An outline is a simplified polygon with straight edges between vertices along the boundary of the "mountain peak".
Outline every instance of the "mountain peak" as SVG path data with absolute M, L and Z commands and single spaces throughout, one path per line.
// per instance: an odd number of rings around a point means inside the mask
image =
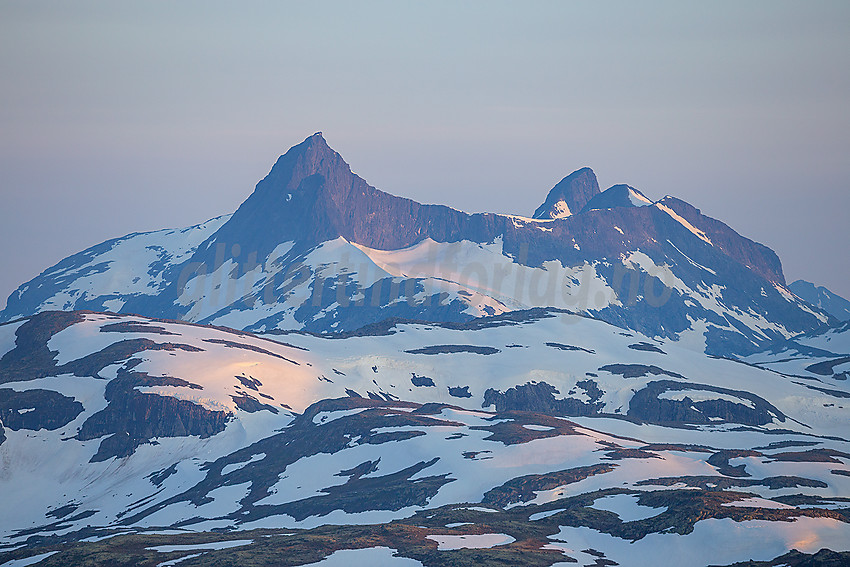
M 580 212 L 599 209 L 606 209 L 618 207 L 633 207 L 646 206 L 652 204 L 651 200 L 638 190 L 628 185 L 623 184 L 619 184 L 611 187 L 600 193 L 591 199 Z
M 580 212 L 589 201 L 600 192 L 597 179 L 593 171 L 588 166 L 575 171 L 564 178 L 550 190 L 544 203 L 534 211 L 533 219 L 549 219 L 564 218 Z
M 318 174 L 322 176 L 325 181 L 351 175 L 350 167 L 339 154 L 330 147 L 320 131 L 308 137 L 302 142 L 290 148 L 286 153 L 279 157 L 269 173 L 257 186 L 255 192 L 265 193 L 270 192 L 285 195 L 290 195 L 298 190 L 306 179 Z
M 834 316 L 840 321 L 850 321 L 850 301 L 822 286 L 817 286 L 810 282 L 803 280 L 797 280 L 790 284 L 788 287 L 793 293 L 802 299 Z

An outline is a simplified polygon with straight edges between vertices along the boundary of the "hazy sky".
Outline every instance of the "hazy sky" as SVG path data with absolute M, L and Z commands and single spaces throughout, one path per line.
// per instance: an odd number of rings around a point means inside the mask
M 603 187 L 628 182 L 653 199 L 672 193 L 778 252 L 789 282 L 803 277 L 850 298 L 847 215 L 850 210 L 850 2 L 564 2 L 159 2 L 53 2 L 0 0 L 0 262 L 0 307 L 14 288 L 64 257 L 103 240 L 131 232 L 185 226 L 233 211 L 285 150 L 318 130 L 371 185 L 395 194 L 467 210 L 531 214 L 558 180 L 581 166 L 593 167 Z

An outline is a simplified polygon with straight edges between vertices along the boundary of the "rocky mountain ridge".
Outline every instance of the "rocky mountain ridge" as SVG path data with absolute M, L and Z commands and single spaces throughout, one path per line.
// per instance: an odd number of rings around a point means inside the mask
M 481 213 L 469 214 L 439 205 L 424 205 L 377 190 L 355 174 L 318 132 L 284 154 L 235 213 L 188 229 L 131 235 L 99 245 L 60 262 L 14 292 L 0 318 L 7 321 L 48 309 L 112 311 L 216 324 L 253 331 L 303 329 L 315 332 L 351 331 L 390 318 L 442 322 L 459 322 L 538 306 L 572 309 L 651 336 L 677 338 L 695 332 L 705 337 L 707 353 L 742 356 L 832 321 L 829 316 L 788 291 L 779 259 L 772 250 L 748 239 L 685 202 L 670 196 L 654 202 L 630 186 L 617 185 L 601 193 L 590 168 L 577 170 L 553 188 L 535 218 Z M 564 215 L 554 210 L 564 202 Z
M 850 320 L 850 301 L 843 297 L 822 286 L 817 286 L 804 280 L 797 280 L 789 284 L 788 288 L 799 297 L 804 300 L 828 313 L 840 321 L 846 321 Z

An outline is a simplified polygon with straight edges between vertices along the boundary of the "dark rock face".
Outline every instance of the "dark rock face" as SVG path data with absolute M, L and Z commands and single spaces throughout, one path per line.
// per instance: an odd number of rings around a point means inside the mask
M 556 416 L 580 416 L 593 415 L 598 413 L 603 404 L 598 401 L 603 394 L 594 381 L 586 380 L 581 382 L 591 399 L 589 403 L 573 398 L 556 398 L 560 393 L 555 387 L 545 382 L 535 383 L 529 383 L 508 389 L 503 393 L 491 388 L 485 391 L 482 407 L 486 408 L 494 405 L 497 412 L 510 411 L 521 411 L 536 412 Z
M 0 422 L 11 430 L 16 431 L 23 429 L 36 431 L 40 429 L 55 430 L 65 426 L 76 418 L 85 409 L 79 401 L 51 390 L 35 389 L 20 391 L 16 391 L 6 388 L 0 388 Z
M 472 396 L 469 390 L 469 386 L 458 386 L 456 387 L 448 387 L 448 392 L 450 396 L 460 398 L 471 398 Z
M 482 503 L 503 507 L 506 507 L 514 503 L 533 500 L 537 492 L 549 490 L 565 485 L 575 483 L 594 475 L 603 474 L 613 471 L 616 465 L 610 464 L 597 464 L 589 466 L 579 467 L 544 474 L 528 475 L 515 478 L 485 493 Z
M 176 335 L 168 331 L 162 327 L 139 321 L 124 321 L 122 322 L 105 325 L 100 328 L 100 332 L 133 333 L 144 333 L 162 335 Z
M 269 411 L 272 413 L 276 414 L 280 411 L 274 406 L 260 402 L 256 397 L 248 394 L 242 394 L 238 396 L 232 395 L 231 398 L 240 410 L 250 413 L 261 411 Z
M 582 168 L 562 179 L 549 193 L 545 201 L 533 214 L 534 219 L 552 219 L 577 214 L 584 208 L 587 203 L 600 193 L 599 186 L 594 172 L 589 168 Z M 567 206 L 566 210 L 561 206 L 557 205 L 562 202 Z
M 500 350 L 493 347 L 470 345 L 437 345 L 404 351 L 411 354 L 421 354 L 428 355 L 445 354 L 468 353 L 484 355 L 492 355 L 500 352 Z
M 600 193 L 587 202 L 580 212 L 586 212 L 592 210 L 596 210 L 609 209 L 617 207 L 626 207 L 645 206 L 651 204 L 651 200 L 636 189 L 628 185 L 620 184 L 611 187 Z
M 677 373 L 664 370 L 654 365 L 630 364 L 612 364 L 600 367 L 599 370 L 621 375 L 625 378 L 630 378 L 645 377 L 649 375 L 666 375 L 677 378 L 685 379 L 685 377 Z
M 648 352 L 652 352 L 662 354 L 666 354 L 665 352 L 656 346 L 650 343 L 644 342 L 637 343 L 628 345 L 629 349 Z
M 580 351 L 585 352 L 589 354 L 595 354 L 594 350 L 581 347 L 554 342 L 546 342 L 545 344 L 550 347 L 566 351 Z
M 754 272 L 770 282 L 785 284 L 781 263 L 775 252 L 766 246 L 743 237 L 723 222 L 701 214 L 700 210 L 686 202 L 674 197 L 667 196 L 658 203 L 670 209 L 693 226 L 702 231 L 715 247 L 744 267 L 748 267 Z
M 832 376 L 835 374 L 833 370 L 835 366 L 850 363 L 850 357 L 841 357 L 836 359 L 824 361 L 807 366 L 805 370 L 823 376 Z
M 192 387 L 189 383 L 178 379 L 166 377 L 153 377 L 123 368 L 118 371 L 118 376 L 107 384 L 105 396 L 108 402 L 107 407 L 88 418 L 83 424 L 77 436 L 80 441 L 109 436 L 101 442 L 98 452 L 92 457 L 91 462 L 98 462 L 114 457 L 124 457 L 129 455 L 140 445 L 158 437 L 173 437 L 197 435 L 203 438 L 223 431 L 229 416 L 226 412 L 209 410 L 190 401 L 140 392 L 134 388 L 138 386 L 171 386 Z
M 175 463 L 170 466 L 164 469 L 155 472 L 146 477 L 154 486 L 160 487 L 166 479 L 173 475 L 177 473 L 177 463 Z
M 354 174 L 342 157 L 328 146 L 320 132 L 292 148 L 277 161 L 270 172 L 257 186 L 252 194 L 207 243 L 239 244 L 244 257 L 256 251 L 258 259 L 265 257 L 278 243 L 295 239 L 307 247 L 342 236 L 348 240 L 379 249 L 390 250 L 407 247 L 430 235 L 441 236 L 440 241 L 456 241 L 470 216 L 445 206 L 424 205 L 379 191 Z M 209 247 L 202 245 L 195 260 L 208 261 Z M 265 228 L 262 232 L 256 230 L 258 223 Z
M 738 423 L 750 425 L 763 425 L 774 420 L 784 421 L 786 416 L 763 398 L 747 392 L 732 390 L 707 385 L 665 380 L 651 382 L 636 392 L 630 401 L 627 416 L 632 419 L 656 424 L 687 424 Z M 605 404 L 600 401 L 604 393 L 593 380 L 587 379 L 576 384 L 589 398 L 588 402 L 569 397 L 560 398 L 555 396 L 561 394 L 555 387 L 547 383 L 529 383 L 500 392 L 492 388 L 485 391 L 482 407 L 494 406 L 497 412 L 512 411 L 535 412 L 562 417 L 601 415 Z M 686 396 L 683 400 L 667 399 L 661 396 L 666 391 L 692 390 L 717 393 L 719 398 L 694 402 Z M 739 404 L 723 397 L 732 396 L 741 399 Z
M 5 354 L 0 360 L 0 384 L 10 382 L 38 379 L 50 375 L 55 367 L 54 359 L 57 353 L 49 351 L 47 343 L 52 336 L 78 322 L 83 321 L 84 315 L 78 312 L 48 312 L 37 315 L 19 327 L 16 331 L 16 347 Z
M 420 387 L 435 387 L 434 381 L 430 378 L 426 376 L 419 376 L 414 373 L 412 373 L 411 383 L 415 386 Z
M 720 473 L 726 476 L 743 478 L 752 476 L 746 471 L 746 465 L 742 464 L 733 467 L 728 461 L 733 458 L 744 457 L 761 456 L 760 452 L 748 450 L 722 450 L 715 453 L 708 458 L 706 462 L 711 465 L 716 467 Z
M 764 399 L 752 393 L 728 389 L 702 384 L 695 384 L 666 380 L 649 382 L 644 388 L 636 392 L 629 403 L 628 416 L 644 421 L 663 424 L 680 423 L 688 424 L 735 423 L 750 425 L 763 425 L 774 421 L 786 421 L 783 413 Z M 741 403 L 720 398 L 695 402 L 686 396 L 683 400 L 667 399 L 660 397 L 665 392 L 684 391 L 693 390 L 713 393 L 739 398 Z

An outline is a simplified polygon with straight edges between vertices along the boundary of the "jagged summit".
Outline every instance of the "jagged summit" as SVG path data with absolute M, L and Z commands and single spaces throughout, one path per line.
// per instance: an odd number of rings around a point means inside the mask
M 306 179 L 315 175 L 321 175 L 327 180 L 337 181 L 352 174 L 349 166 L 340 155 L 329 146 L 321 132 L 317 132 L 291 148 L 277 160 L 267 176 L 256 185 L 255 193 L 273 192 L 282 194 L 285 201 L 292 199 L 285 194 L 297 191 Z
M 0 321 L 6 321 L 50 309 L 84 309 L 129 313 L 225 325 L 245 330 L 300 329 L 318 332 L 350 331 L 394 317 L 421 321 L 462 322 L 474 317 L 537 307 L 568 308 L 653 336 L 677 337 L 705 323 L 706 351 L 722 354 L 749 353 L 771 341 L 819 328 L 830 317 L 785 290 L 781 264 L 773 250 L 746 238 L 687 203 L 671 197 L 652 203 L 636 189 L 620 184 L 600 193 L 594 171 L 582 167 L 555 185 L 533 219 L 489 213 L 466 213 L 441 205 L 425 205 L 378 190 L 359 177 L 318 131 L 284 153 L 235 213 L 188 229 L 132 235 L 108 241 L 64 260 L 12 293 Z
M 354 173 L 339 153 L 329 146 L 321 132 L 317 132 L 291 148 L 277 160 L 266 177 L 259 182 L 253 192 L 213 237 L 217 242 L 238 243 L 245 251 L 256 251 L 260 256 L 269 252 L 280 243 L 301 236 L 315 243 L 345 234 L 344 219 L 362 198 L 377 191 Z
M 533 214 L 534 219 L 549 219 L 564 218 L 579 213 L 590 200 L 600 193 L 598 182 L 594 173 L 588 166 L 575 171 L 564 178 L 550 190 L 545 201 Z
M 646 206 L 652 204 L 651 200 L 638 190 L 628 185 L 623 184 L 619 184 L 611 187 L 591 199 L 580 212 L 602 209 L 608 209 L 618 207 L 633 207 Z

